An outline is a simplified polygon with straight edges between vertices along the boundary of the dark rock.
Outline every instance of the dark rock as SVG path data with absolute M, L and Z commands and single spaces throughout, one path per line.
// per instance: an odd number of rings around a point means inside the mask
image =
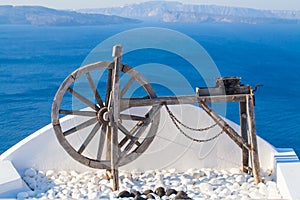
M 192 199 L 189 197 L 188 196 L 184 191 L 179 191 L 175 197 L 174 196 L 173 200 L 180 199 Z
M 155 199 L 155 197 L 150 193 L 148 194 L 147 195 L 147 199 Z
M 156 187 L 155 194 L 156 194 L 160 197 L 164 196 L 166 193 L 164 188 L 162 187 L 158 187 L 157 189 Z
M 129 192 L 125 190 L 123 191 L 118 194 L 118 198 L 121 198 L 132 197 L 131 193 L 129 193 Z
M 170 189 L 170 188 L 166 190 L 166 196 L 171 196 L 169 195 L 175 194 L 176 196 L 177 192 L 175 189 Z
M 150 193 L 155 193 L 150 189 L 146 190 L 143 192 L 143 194 L 148 195 Z
M 131 192 L 132 196 L 133 197 L 140 196 L 142 194 L 138 191 L 134 190 Z
M 180 191 L 176 194 L 182 196 L 187 196 L 187 195 L 184 191 Z
M 146 200 L 146 199 L 140 196 L 135 196 L 134 200 Z

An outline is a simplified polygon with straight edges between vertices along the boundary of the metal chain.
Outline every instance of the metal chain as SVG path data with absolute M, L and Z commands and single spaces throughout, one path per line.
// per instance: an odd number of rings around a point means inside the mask
M 206 131 L 216 126 L 218 124 L 216 123 L 214 124 L 205 128 L 192 128 L 184 124 L 180 121 L 179 121 L 178 117 L 177 119 L 175 115 L 174 115 L 166 104 L 164 104 L 168 113 L 169 114 L 171 119 L 173 119 L 178 123 L 184 127 L 191 130 L 196 131 L 203 132 L 201 131 Z
M 172 121 L 178 130 L 186 137 L 191 140 L 195 142 L 200 142 L 198 143 L 204 142 L 208 142 L 213 140 L 220 136 L 223 132 L 223 129 L 216 135 L 208 139 L 197 139 L 190 136 L 186 133 L 179 127 L 178 123 L 186 128 L 191 129 L 189 130 L 201 131 L 208 130 L 212 128 L 217 125 L 217 123 L 213 125 L 206 128 L 202 128 L 198 129 L 194 128 L 191 128 L 187 126 L 178 120 L 170 110 L 166 104 L 164 104 L 169 115 Z

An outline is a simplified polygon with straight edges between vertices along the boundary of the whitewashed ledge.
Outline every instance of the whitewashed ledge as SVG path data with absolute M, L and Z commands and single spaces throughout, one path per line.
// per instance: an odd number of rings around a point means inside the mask
M 274 157 L 275 163 L 275 180 L 282 196 L 286 199 L 291 199 L 300 200 L 300 162 L 298 157 L 292 148 L 276 148 L 277 151 Z
M 136 170 L 140 171 L 170 169 L 175 168 L 179 171 L 183 172 L 191 168 L 205 168 L 224 169 L 239 168 L 241 165 L 241 150 L 229 138 L 226 134 L 222 134 L 220 137 L 213 141 L 205 143 L 196 143 L 192 142 L 179 133 L 163 108 L 161 115 L 161 122 L 159 126 L 158 132 L 153 142 L 143 155 L 133 162 L 120 169 L 129 171 Z M 58 143 L 51 125 L 49 124 L 26 138 L 5 152 L 0 157 L 0 161 L 11 161 L 16 170 L 19 174 L 24 175 L 25 169 L 32 168 L 45 171 L 48 170 L 61 170 L 83 172 L 93 170 L 73 160 Z M 300 174 L 299 161 L 291 162 L 287 159 L 280 159 L 280 156 L 287 155 L 291 155 L 283 149 L 276 149 L 271 145 L 258 136 L 258 141 L 259 155 L 262 172 L 266 174 L 272 172 L 270 178 L 275 178 L 279 189 L 284 198 L 290 198 L 295 199 L 300 198 L 299 191 L 292 186 L 299 186 Z M 170 106 L 170 108 L 177 117 L 185 123 L 193 127 L 205 127 L 214 123 L 201 108 L 190 105 L 182 105 L 180 106 Z M 83 120 L 79 117 L 73 118 L 69 117 L 65 117 L 61 122 L 67 129 Z M 216 127 L 203 136 L 208 138 L 220 130 Z M 230 121 L 227 122 L 239 133 L 239 126 Z M 80 140 L 78 137 L 73 140 Z

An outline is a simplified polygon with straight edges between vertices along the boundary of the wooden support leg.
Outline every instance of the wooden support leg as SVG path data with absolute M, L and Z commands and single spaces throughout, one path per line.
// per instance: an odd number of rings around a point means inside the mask
M 240 121 L 241 135 L 244 140 L 248 143 L 248 139 L 247 124 L 247 116 L 246 112 L 247 112 L 246 106 L 246 102 L 240 102 Z M 242 147 L 242 171 L 246 173 L 249 173 L 249 150 L 244 147 Z
M 256 130 L 255 118 L 254 113 L 254 107 L 253 96 L 251 95 L 247 95 L 246 99 L 247 109 L 247 116 L 248 126 L 250 137 L 251 153 L 251 159 L 253 171 L 253 175 L 255 180 L 256 185 L 257 184 L 263 181 L 261 177 L 259 160 L 257 143 Z
M 119 179 L 118 166 L 117 161 L 119 157 L 118 152 L 119 152 L 118 141 L 118 128 L 116 124 L 114 124 L 112 129 L 113 129 L 112 139 L 111 146 L 111 171 L 113 182 L 113 190 L 115 191 L 119 189 Z
M 216 113 L 204 102 L 202 101 L 199 102 L 200 105 L 203 109 L 223 130 L 240 148 L 244 147 L 248 149 L 249 150 L 251 150 L 251 148 L 248 143 L 246 143 L 242 137 L 231 127 Z
M 111 169 L 113 181 L 113 190 L 115 191 L 119 189 L 119 185 L 118 164 L 119 155 L 118 134 L 118 127 L 120 116 L 120 73 L 122 65 L 122 59 L 121 55 L 122 51 L 122 46 L 117 45 L 113 47 L 113 51 L 112 55 L 114 58 L 115 66 L 114 64 L 113 76 L 113 80 L 112 95 L 113 101 L 111 101 L 110 119 L 112 130 L 111 154 Z

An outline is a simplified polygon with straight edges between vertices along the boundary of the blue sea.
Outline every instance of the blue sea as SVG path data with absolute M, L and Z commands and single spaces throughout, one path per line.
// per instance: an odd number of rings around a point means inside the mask
M 300 74 L 300 26 L 289 24 L 258 25 L 226 24 L 137 24 L 135 25 L 120 25 L 77 27 L 49 27 L 27 26 L 0 26 L 0 154 L 35 131 L 51 122 L 51 105 L 55 94 L 60 84 L 72 71 L 81 66 L 82 62 L 92 49 L 105 39 L 120 32 L 134 28 L 149 26 L 169 28 L 180 32 L 192 38 L 202 45 L 210 55 L 216 64 L 222 76 L 237 76 L 242 77 L 242 82 L 252 85 L 263 84 L 256 93 L 256 103 L 255 110 L 257 130 L 258 134 L 276 147 L 292 147 L 300 155 Z M 145 56 L 150 63 L 152 57 L 156 62 L 165 63 L 169 55 L 141 52 L 139 56 L 132 57 L 135 63 L 142 63 Z M 226 117 L 238 123 L 237 107 L 230 105 Z M 165 79 L 173 78 L 159 73 L 157 75 Z M 193 82 L 197 87 L 197 80 L 193 80 L 192 73 L 188 74 Z M 175 65 L 177 61 L 171 61 L 168 65 Z M 163 90 L 157 94 L 164 94 Z

